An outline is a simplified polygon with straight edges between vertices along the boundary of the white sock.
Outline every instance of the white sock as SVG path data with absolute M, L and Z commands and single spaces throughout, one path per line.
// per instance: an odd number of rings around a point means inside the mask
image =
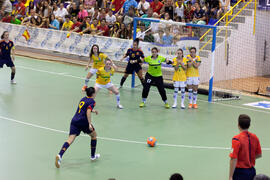
M 120 94 L 118 94 L 116 95 L 117 105 L 120 105 Z
M 178 92 L 179 88 L 174 88 L 174 95 L 173 96 L 174 100 L 174 104 L 177 104 L 177 100 Z
M 184 104 L 185 96 L 185 88 L 183 87 L 181 87 L 181 104 Z
M 196 104 L 197 104 L 197 91 L 194 91 L 193 94 L 193 103 Z
M 192 98 L 193 94 L 192 89 L 188 89 L 188 92 L 189 104 L 192 104 L 192 100 L 193 96 Z
M 143 103 L 146 103 L 146 98 L 142 98 Z

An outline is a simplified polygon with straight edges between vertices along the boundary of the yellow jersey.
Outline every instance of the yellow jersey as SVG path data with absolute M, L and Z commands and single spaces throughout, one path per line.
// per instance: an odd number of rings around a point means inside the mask
M 179 65 L 179 69 L 174 71 L 173 80 L 174 81 L 186 81 L 186 72 L 181 65 Z M 177 64 L 177 58 L 176 56 L 173 60 L 173 66 L 175 67 Z M 187 65 L 187 62 L 189 60 L 184 57 L 183 58 L 183 61 L 184 65 Z
M 105 66 L 104 62 L 107 57 L 108 56 L 102 53 L 101 53 L 97 56 L 94 55 L 94 53 L 91 57 L 92 61 L 93 59 L 93 64 L 92 68 L 97 69 L 98 69 Z
M 70 31 L 72 27 L 73 23 L 74 22 L 70 21 L 68 22 L 64 22 L 63 25 L 63 30 L 66 31 Z
M 187 72 L 186 73 L 187 77 L 199 77 L 199 72 L 198 68 L 196 68 L 193 66 L 187 68 Z M 189 54 L 187 57 L 188 62 L 190 62 L 190 60 L 188 60 L 188 57 L 192 59 L 192 61 L 201 62 L 201 60 L 199 56 L 197 56 L 194 58 L 192 58 Z
M 112 67 L 110 71 L 106 72 L 105 68 L 104 67 L 100 67 L 102 68 L 99 68 L 96 74 L 97 74 L 97 76 L 96 83 L 98 84 L 105 85 L 111 82 L 110 77 L 114 74 L 114 70 Z

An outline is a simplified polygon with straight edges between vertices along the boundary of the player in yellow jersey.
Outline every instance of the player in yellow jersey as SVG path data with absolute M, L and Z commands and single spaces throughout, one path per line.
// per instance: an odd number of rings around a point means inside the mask
M 192 107 L 196 109 L 198 108 L 197 103 L 198 86 L 200 81 L 199 80 L 199 69 L 198 69 L 201 63 L 200 57 L 196 55 L 196 49 L 197 48 L 194 47 L 190 48 L 190 53 L 187 57 L 188 61 L 187 66 L 187 73 L 186 71 L 187 79 L 187 86 L 188 90 L 189 104 L 188 108 L 192 108 Z
M 99 46 L 95 44 L 94 44 L 91 49 L 90 54 L 90 61 L 89 59 L 88 63 L 86 67 L 86 70 L 88 70 L 91 62 L 93 62 L 92 67 L 88 73 L 85 80 L 85 84 L 82 88 L 83 92 L 87 87 L 89 82 L 89 80 L 98 70 L 100 68 L 105 66 L 105 60 L 107 60 L 111 61 L 113 67 L 115 67 L 114 63 L 110 60 L 106 54 L 100 52 L 99 50 Z
M 122 109 L 123 109 L 123 107 L 120 103 L 120 94 L 118 90 L 111 82 L 110 78 L 114 73 L 114 68 L 116 68 L 115 66 L 113 69 L 112 65 L 113 67 L 111 60 L 107 59 L 105 61 L 105 66 L 98 69 L 97 73 L 96 71 L 97 77 L 95 86 L 95 90 L 96 94 L 98 93 L 101 88 L 105 88 L 113 92 L 116 96 L 117 104 L 117 108 Z
M 187 80 L 186 76 L 187 62 L 188 61 L 183 55 L 183 51 L 182 49 L 178 49 L 177 52 L 177 58 L 176 56 L 173 60 L 173 66 L 175 70 L 174 73 L 173 77 L 174 85 L 174 96 L 173 94 L 174 102 L 172 108 L 176 108 L 177 106 L 177 99 L 179 88 L 181 91 L 181 109 L 185 109 L 184 100 L 185 100 L 185 96 L 186 78 Z

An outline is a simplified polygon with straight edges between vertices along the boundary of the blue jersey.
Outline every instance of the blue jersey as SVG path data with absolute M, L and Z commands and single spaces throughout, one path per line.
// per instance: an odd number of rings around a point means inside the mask
M 12 41 L 7 42 L 3 40 L 1 40 L 0 43 L 0 60 L 11 60 L 11 49 L 13 48 L 14 44 Z
M 134 50 L 131 48 L 129 48 L 126 53 L 126 56 L 129 56 L 129 64 L 131 60 L 132 61 L 137 60 L 137 63 L 141 62 L 141 58 L 144 58 L 144 54 L 140 49 Z
M 96 103 L 95 102 L 93 98 L 89 97 L 85 96 L 87 97 L 82 98 L 80 102 L 79 103 L 77 110 L 73 118 L 72 119 L 71 123 L 73 124 L 84 125 L 89 125 L 89 123 L 87 117 L 87 110 L 90 109 L 92 110 L 90 111 L 92 111 Z

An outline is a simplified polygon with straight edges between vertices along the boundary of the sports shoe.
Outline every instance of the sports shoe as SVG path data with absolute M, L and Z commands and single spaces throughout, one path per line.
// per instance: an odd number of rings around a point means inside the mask
M 99 158 L 100 158 L 100 154 L 95 154 L 95 156 L 93 158 L 91 155 L 90 159 L 93 161 Z
M 181 104 L 181 109 L 185 109 L 185 105 L 183 104 Z
M 172 108 L 176 108 L 177 107 L 177 103 L 174 103 L 172 106 Z
M 167 109 L 171 108 L 170 107 L 168 103 L 165 103 L 165 108 Z
M 85 91 L 87 87 L 85 84 L 82 88 L 82 91 Z
M 11 80 L 11 84 L 16 84 L 16 81 L 15 80 Z
M 117 108 L 122 109 L 123 109 L 123 107 L 120 103 L 118 106 L 117 104 Z
M 139 107 L 143 108 L 141 107 L 145 107 L 145 103 L 143 102 L 141 102 L 139 106 Z
M 60 166 L 62 159 L 60 155 L 58 154 L 55 159 L 55 166 L 58 168 L 60 168 Z
M 193 104 L 193 108 L 196 109 L 198 109 L 198 105 L 197 104 Z
M 189 104 L 188 107 L 190 110 L 192 108 L 192 104 Z

